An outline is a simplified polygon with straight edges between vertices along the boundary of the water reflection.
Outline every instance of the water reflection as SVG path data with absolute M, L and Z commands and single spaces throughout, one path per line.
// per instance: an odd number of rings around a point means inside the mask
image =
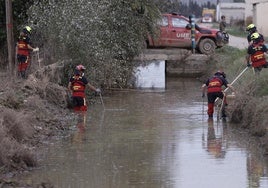
M 86 115 L 80 114 L 76 120 L 72 136 L 64 139 L 50 148 L 46 159 L 39 168 L 32 171 L 25 179 L 31 179 L 37 182 L 50 181 L 56 188 L 75 187 L 84 188 L 163 188 L 228 188 L 233 187 L 238 188 L 255 187 L 262 188 L 267 187 L 267 159 L 263 158 L 255 143 L 246 135 L 227 122 L 214 120 L 210 122 L 204 120 L 202 100 L 200 93 L 200 83 L 195 80 L 169 80 L 167 90 L 155 90 L 147 91 L 117 92 L 112 95 L 104 97 L 105 110 L 101 104 L 92 105 Z
M 268 187 L 268 183 L 267 178 L 268 174 L 267 171 L 267 167 L 263 164 L 265 164 L 265 158 L 264 158 L 260 155 L 256 155 L 256 153 L 255 153 L 251 152 L 253 153 L 248 153 L 247 158 L 247 169 L 248 175 L 249 187 L 256 188 L 260 187 L 262 184 L 262 183 L 266 182 L 266 186 Z
M 220 134 L 216 134 L 215 131 L 214 122 L 212 118 L 208 119 L 208 123 L 207 138 L 207 150 L 210 154 L 216 158 L 224 158 L 225 156 L 226 151 L 226 147 L 224 147 L 226 140 L 224 142 L 224 130 L 225 125 L 220 127 L 218 125 L 216 128 L 218 133 L 219 130 Z
M 86 142 L 86 119 L 87 115 L 86 112 L 76 112 L 77 116 L 77 122 L 76 124 L 74 133 L 71 136 L 71 143 L 74 149 L 73 151 L 75 154 L 77 162 L 78 161 L 84 160 L 85 158 L 83 151 L 83 146 Z
M 73 133 L 72 137 L 72 141 L 74 144 L 78 144 L 78 145 L 85 141 L 86 124 L 86 118 L 87 114 L 84 112 L 77 112 L 77 118 L 76 129 L 75 133 Z

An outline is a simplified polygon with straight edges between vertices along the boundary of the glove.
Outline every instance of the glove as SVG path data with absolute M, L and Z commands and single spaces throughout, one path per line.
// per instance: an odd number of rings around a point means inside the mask
M 101 93 L 101 91 L 98 87 L 96 90 L 97 93 Z
M 202 93 L 202 98 L 206 97 L 205 96 L 205 93 Z
M 39 50 L 38 46 L 37 48 L 34 48 L 33 51 L 34 52 L 40 51 Z
M 252 66 L 251 65 L 248 61 L 247 66 L 248 67 Z

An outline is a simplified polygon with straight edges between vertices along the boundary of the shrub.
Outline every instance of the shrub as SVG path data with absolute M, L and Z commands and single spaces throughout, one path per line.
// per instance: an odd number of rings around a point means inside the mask
M 93 80 L 93 84 L 97 82 L 104 87 L 111 87 L 115 85 L 127 86 L 125 80 L 129 80 L 130 75 L 132 76 L 133 65 L 131 61 L 133 57 L 139 54 L 143 47 L 144 39 L 148 33 L 153 33 L 155 29 L 156 20 L 160 15 L 160 13 L 154 4 L 152 0 L 140 1 L 125 0 L 105 1 L 94 0 L 90 1 L 84 0 L 80 1 L 76 0 L 65 0 L 61 1 L 45 1 L 37 2 L 30 8 L 28 13 L 30 22 L 34 23 L 33 28 L 37 33 L 33 39 L 45 54 L 45 62 L 50 63 L 56 63 L 51 61 L 66 60 L 70 62 L 67 73 L 64 77 L 68 77 L 70 71 L 78 64 L 82 64 L 86 66 L 89 80 Z M 140 10 L 141 5 L 143 11 Z

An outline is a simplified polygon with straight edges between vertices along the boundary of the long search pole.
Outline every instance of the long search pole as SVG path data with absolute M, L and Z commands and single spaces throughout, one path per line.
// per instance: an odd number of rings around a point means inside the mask
M 229 84 L 232 85 L 243 75 L 243 74 L 248 68 L 247 66 L 234 80 Z M 228 87 L 226 88 L 225 88 L 224 92 L 225 92 L 230 88 Z M 218 98 L 214 101 L 217 102 L 219 98 Z
M 232 85 L 237 81 L 235 80 L 238 80 L 242 75 L 242 73 L 243 75 L 245 71 L 249 69 L 248 68 L 247 66 L 236 78 L 232 81 L 233 82 L 229 84 Z M 228 87 L 226 88 L 224 88 L 226 89 L 222 91 L 225 92 L 230 88 Z M 216 103 L 219 99 L 219 96 L 215 101 Z
M 6 10 L 6 26 L 7 36 L 8 54 L 8 59 L 9 67 L 8 65 L 10 76 L 12 76 L 12 73 L 14 69 L 14 64 L 15 60 L 14 53 L 14 42 L 13 27 L 12 4 L 12 0 L 5 0 Z
M 230 84 L 231 85 L 233 85 L 243 74 L 248 68 L 247 66 Z M 219 112 L 220 114 L 224 104 L 224 99 L 223 97 L 222 102 L 220 108 L 218 112 L 218 118 L 216 119 L 219 119 Z M 227 88 L 229 87 L 225 88 L 224 92 L 225 92 L 229 89 Z M 219 98 L 216 98 L 215 102 L 217 102 Z
M 103 108 L 104 110 L 105 108 L 103 100 L 102 95 L 103 94 L 99 93 L 100 98 Z
M 242 75 L 248 68 L 247 66 L 234 80 L 229 84 L 232 85 L 242 76 Z M 228 89 L 228 86 L 224 91 L 225 93 Z

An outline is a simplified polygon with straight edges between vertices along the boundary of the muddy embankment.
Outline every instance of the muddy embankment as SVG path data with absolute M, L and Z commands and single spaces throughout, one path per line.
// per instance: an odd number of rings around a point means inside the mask
M 263 148 L 263 155 L 268 155 L 268 115 L 267 117 L 268 111 L 268 96 L 258 96 L 255 92 L 258 92 L 254 89 L 257 86 L 255 82 L 248 85 L 248 87 L 240 91 L 240 93 L 236 94 L 235 100 L 233 100 L 229 108 L 228 114 L 229 112 L 230 121 L 234 123 L 234 125 L 240 128 L 247 130 L 250 135 L 256 138 L 259 142 L 261 148 Z M 254 90 L 254 92 L 250 92 L 248 91 Z
M 27 80 L 9 78 L 6 73 L 1 73 L 0 90 L 0 138 L 1 142 L 0 151 L 0 185 L 13 183 L 14 184 L 19 183 L 11 181 L 13 175 L 17 173 L 22 172 L 38 165 L 38 161 L 43 159 L 41 154 L 53 137 L 67 132 L 68 128 L 72 123 L 73 115 L 67 107 L 67 103 L 66 86 L 61 86 L 61 80 L 64 67 L 64 63 L 59 63 L 47 66 L 30 75 Z M 247 129 L 251 135 L 259 139 L 261 145 L 264 149 L 264 154 L 267 154 L 268 142 L 267 126 L 268 118 L 266 115 L 268 111 L 268 102 L 267 97 L 256 97 L 256 89 L 253 81 L 251 84 L 237 88 L 237 93 L 235 99 L 228 107 L 228 113 L 230 121 L 236 123 L 235 126 Z M 210 67 L 209 71 L 204 77 L 211 75 L 211 70 L 215 70 L 224 63 L 221 61 L 219 66 L 215 63 L 223 57 L 214 56 L 211 61 L 216 65 Z M 39 187 L 49 187 L 45 183 Z M 227 59 L 226 61 L 231 62 Z
M 29 75 L 27 80 L 19 78 L 11 78 L 5 73 L 0 74 L 1 79 L 0 84 L 0 139 L 1 143 L 0 148 L 0 185 L 8 184 L 10 178 L 16 173 L 23 172 L 31 167 L 35 167 L 42 156 L 42 152 L 46 147 L 46 146 L 54 137 L 64 133 L 73 119 L 70 112 L 67 108 L 66 91 L 66 87 L 60 86 L 63 69 L 63 64 L 58 63 L 43 68 L 34 73 Z

